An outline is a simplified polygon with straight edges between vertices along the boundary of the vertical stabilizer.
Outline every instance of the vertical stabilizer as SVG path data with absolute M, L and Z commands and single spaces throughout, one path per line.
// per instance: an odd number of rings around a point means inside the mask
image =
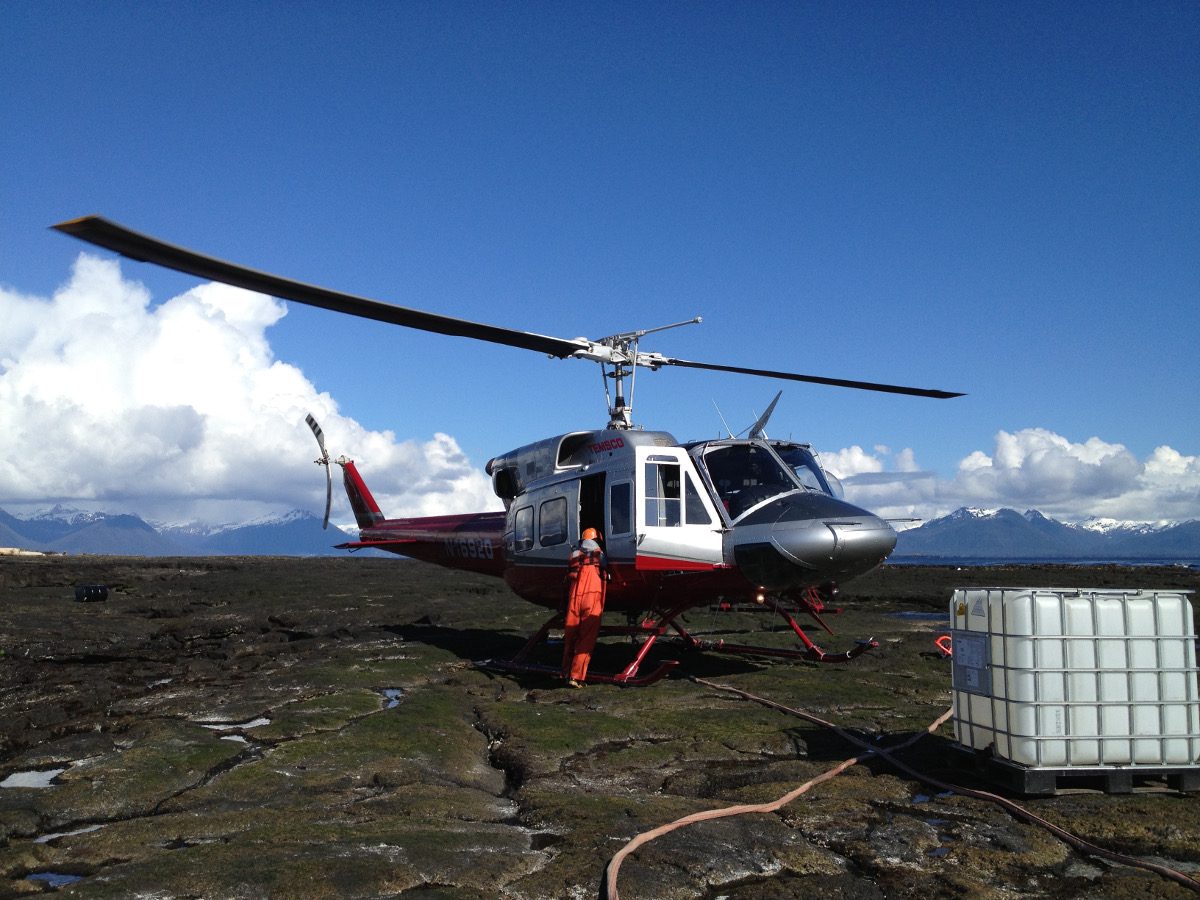
M 343 479 L 346 492 L 360 530 L 376 526 L 383 521 L 384 516 L 355 466 L 353 460 L 337 460 L 343 468 Z

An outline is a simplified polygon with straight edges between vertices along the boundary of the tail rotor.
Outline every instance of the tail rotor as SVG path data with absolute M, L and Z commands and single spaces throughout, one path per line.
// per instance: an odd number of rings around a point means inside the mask
M 316 439 L 322 455 L 313 462 L 325 468 L 327 485 L 326 502 L 322 529 L 327 529 L 331 512 L 332 484 L 330 469 L 330 458 L 324 440 L 323 431 L 311 413 L 305 418 Z

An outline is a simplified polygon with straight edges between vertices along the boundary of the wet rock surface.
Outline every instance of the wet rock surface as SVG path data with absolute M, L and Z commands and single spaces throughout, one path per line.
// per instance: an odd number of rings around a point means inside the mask
M 882 646 L 845 666 L 768 662 L 664 648 L 660 656 L 683 659 L 674 677 L 646 689 L 593 686 L 571 692 L 550 679 L 488 671 L 473 662 L 513 655 L 545 615 L 496 581 L 395 559 L 135 559 L 64 557 L 0 560 L 0 781 L 24 774 L 0 793 L 0 897 L 52 891 L 69 896 L 241 897 L 588 898 L 600 895 L 606 861 L 635 835 L 690 813 L 740 803 L 770 801 L 860 751 L 826 729 L 688 680 L 703 677 L 816 713 L 881 744 L 896 744 L 922 730 L 950 705 L 949 665 L 932 645 L 946 619 L 897 613 L 944 612 L 954 586 L 1020 584 L 1197 588 L 1198 575 L 1179 569 L 989 567 L 985 569 L 886 568 L 848 587 L 830 650 L 874 634 Z M 812 790 L 779 811 L 689 825 L 639 849 L 621 867 L 619 887 L 624 898 L 927 897 L 1186 896 L 1189 889 L 1158 875 L 1082 855 L 1048 833 L 988 803 L 931 789 L 875 757 Z M 1200 871 L 1200 800 L 1150 779 L 1128 796 L 1076 788 L 1024 803 L 1038 814 L 1102 846 L 1193 873 Z M 795 639 L 762 613 L 702 611 L 687 615 L 690 629 L 739 642 L 791 646 Z M 988 787 L 959 763 L 948 724 L 900 754 L 904 762 L 943 780 Z M 594 666 L 616 669 L 628 660 L 629 643 L 613 638 L 603 643 Z M 109 586 L 106 602 L 75 603 L 78 584 Z

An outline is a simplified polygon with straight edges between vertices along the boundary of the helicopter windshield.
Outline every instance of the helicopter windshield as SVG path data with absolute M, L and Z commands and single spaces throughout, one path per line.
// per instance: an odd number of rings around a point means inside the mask
M 754 443 L 716 446 L 704 453 L 703 461 L 718 496 L 731 518 L 736 519 L 750 508 L 766 500 L 799 488 L 792 474 L 766 446 Z
M 774 444 L 773 448 L 783 461 L 807 490 L 830 494 L 834 493 L 827 480 L 826 475 L 813 454 L 807 447 L 796 444 Z

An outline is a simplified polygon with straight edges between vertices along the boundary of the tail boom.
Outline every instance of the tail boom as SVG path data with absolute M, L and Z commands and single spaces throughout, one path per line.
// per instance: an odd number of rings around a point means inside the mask
M 386 519 L 352 460 L 339 459 L 346 491 L 360 530 L 360 540 L 337 545 L 339 549 L 353 550 L 371 548 L 451 567 L 502 577 L 505 565 L 504 540 L 505 514 L 501 512 L 395 519 Z
M 505 569 L 504 534 L 505 514 L 501 512 L 384 520 L 361 529 L 360 540 L 339 545 L 340 549 L 374 548 L 448 567 L 502 577 Z

